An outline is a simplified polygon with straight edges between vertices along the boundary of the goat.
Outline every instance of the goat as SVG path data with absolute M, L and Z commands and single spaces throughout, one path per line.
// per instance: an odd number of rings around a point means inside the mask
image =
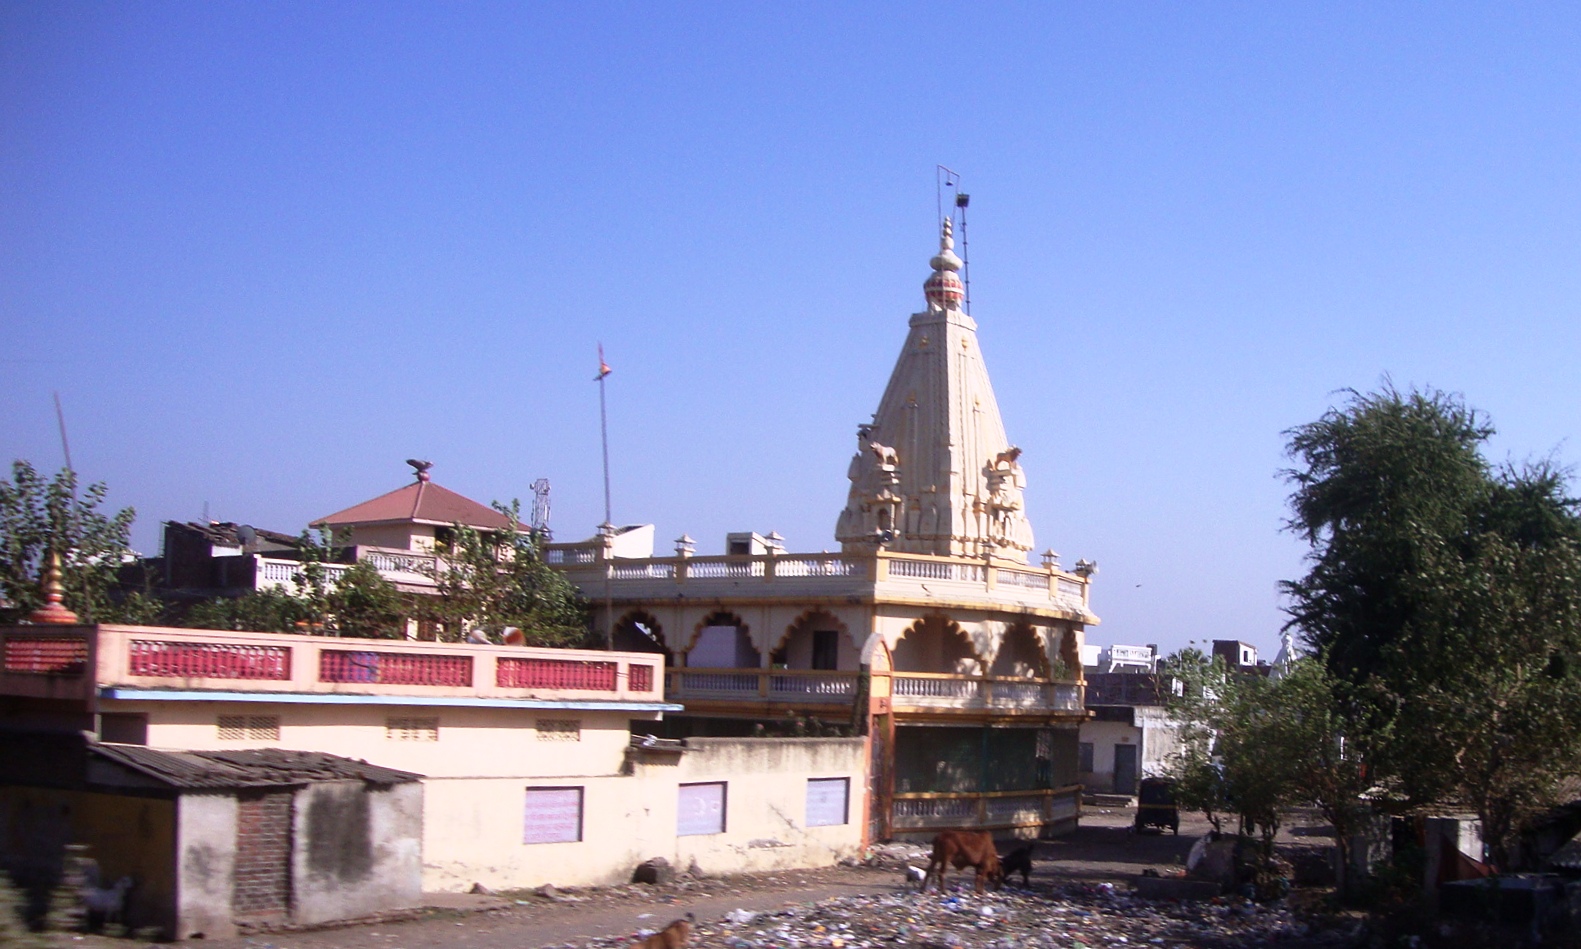
M 936 878 L 939 891 L 943 892 L 946 867 L 952 865 L 960 871 L 969 866 L 976 868 L 975 892 L 982 893 L 987 882 L 997 889 L 1003 884 L 1004 873 L 991 835 L 985 831 L 942 831 L 934 838 L 932 856 L 920 888 L 925 892 L 929 878 Z
M 689 939 L 695 918 L 693 913 L 688 912 L 684 918 L 674 920 L 664 928 L 644 938 L 637 946 L 641 949 L 683 949 Z
M 111 887 L 105 888 L 90 884 L 83 888 L 82 895 L 91 929 L 95 919 L 102 926 L 112 924 L 119 924 L 123 922 L 126 896 L 135 883 L 131 876 L 122 876 Z
M 1029 843 L 1016 848 L 1001 858 L 1000 862 L 1003 873 L 1007 876 L 1014 872 L 1019 872 L 1023 877 L 1023 887 L 1029 885 L 1029 877 L 1032 870 L 1032 858 L 1033 845 Z

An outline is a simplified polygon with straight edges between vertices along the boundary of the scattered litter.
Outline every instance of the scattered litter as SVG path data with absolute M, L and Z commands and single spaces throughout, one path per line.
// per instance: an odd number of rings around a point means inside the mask
M 899 946 L 939 949 L 1074 949 L 1078 947 L 1213 946 L 1217 949 L 1247 949 L 1309 936 L 1312 927 L 1297 918 L 1284 901 L 1258 905 L 1240 897 L 1224 897 L 1214 903 L 1146 900 L 1127 887 L 1106 883 L 1067 883 L 1051 886 L 975 894 L 968 885 L 943 895 L 902 890 L 893 893 L 840 897 L 759 913 L 737 908 L 714 920 L 699 919 L 693 929 L 693 946 L 732 949 L 894 949 Z M 616 949 L 631 942 L 627 936 L 594 938 L 558 945 L 547 949 Z

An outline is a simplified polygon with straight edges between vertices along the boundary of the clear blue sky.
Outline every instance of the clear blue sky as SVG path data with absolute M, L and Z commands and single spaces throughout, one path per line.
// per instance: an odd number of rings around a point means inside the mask
M 1302 548 L 1284 532 L 1283 430 L 1318 417 L 1344 387 L 1431 385 L 1462 393 L 1500 426 L 1492 457 L 1578 459 L 1571 433 L 1581 418 L 1581 8 L 1571 4 L 958 4 L 360 4 L 4 3 L 0 15 L 0 453 L 53 470 L 62 463 L 50 393 L 61 393 L 77 469 L 138 510 L 135 545 L 153 553 L 161 520 L 214 516 L 284 531 L 407 482 L 406 457 L 432 458 L 436 481 L 483 501 L 528 496 L 535 477 L 552 479 L 556 535 L 580 539 L 602 518 L 594 345 L 607 347 L 616 521 L 657 523 L 662 549 L 683 530 L 717 553 L 728 530 L 779 530 L 795 551 L 830 548 L 855 426 L 875 409 L 935 246 L 934 163 L 960 170 L 969 191 L 974 314 L 1011 440 L 1023 446 L 1037 546 L 1099 561 L 1096 643 L 1246 639 L 1271 655 L 1282 620 L 1276 583 L 1301 571 Z

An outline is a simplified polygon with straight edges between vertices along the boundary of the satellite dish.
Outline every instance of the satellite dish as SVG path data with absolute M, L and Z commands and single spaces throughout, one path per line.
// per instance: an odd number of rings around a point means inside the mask
M 888 544 L 893 542 L 896 536 L 892 530 L 882 530 L 879 534 L 879 542 L 882 544 Z
M 236 534 L 239 542 L 244 548 L 253 545 L 257 539 L 257 534 L 256 529 L 249 525 L 244 524 L 237 527 Z

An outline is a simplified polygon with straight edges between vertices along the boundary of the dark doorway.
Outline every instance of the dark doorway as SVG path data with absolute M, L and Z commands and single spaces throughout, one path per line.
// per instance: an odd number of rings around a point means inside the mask
M 1137 792 L 1138 766 L 1137 746 L 1130 744 L 1117 744 L 1115 748 L 1114 793 L 1130 795 Z
M 838 632 L 830 630 L 818 630 L 813 633 L 811 668 L 815 670 L 838 670 Z

